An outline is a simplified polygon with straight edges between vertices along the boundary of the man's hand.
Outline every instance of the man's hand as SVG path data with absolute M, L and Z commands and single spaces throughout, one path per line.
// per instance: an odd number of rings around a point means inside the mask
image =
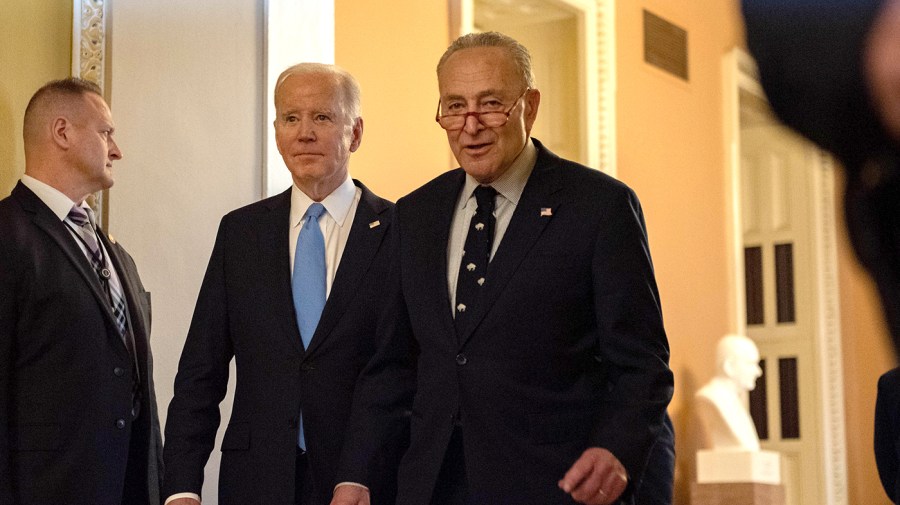
M 340 485 L 334 491 L 333 498 L 330 505 L 370 505 L 369 491 L 365 488 L 353 485 Z
M 192 498 L 179 498 L 167 503 L 167 505 L 200 505 L 200 502 Z
M 593 447 L 586 450 L 582 455 L 572 466 L 563 478 L 557 484 L 576 501 L 588 505 L 609 505 L 615 502 L 625 490 L 628 480 L 626 471 L 617 458 L 608 450 L 597 447 Z

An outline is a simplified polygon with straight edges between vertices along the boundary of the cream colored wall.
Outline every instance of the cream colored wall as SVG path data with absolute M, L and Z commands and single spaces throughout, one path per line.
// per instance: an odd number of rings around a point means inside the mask
M 443 132 L 433 119 L 438 98 L 435 65 L 449 43 L 448 36 L 447 4 L 441 1 L 394 0 L 387 9 L 383 3 L 357 0 L 335 0 L 335 63 L 347 69 L 357 78 L 361 86 L 364 132 L 362 145 L 351 159 L 351 174 L 383 197 L 394 200 L 420 186 L 437 175 L 455 166 Z
M 726 179 L 723 124 L 721 63 L 723 55 L 739 41 L 737 10 L 733 3 L 719 0 L 642 0 L 616 3 L 618 114 L 618 176 L 638 192 L 645 214 L 671 351 L 671 366 L 675 375 L 675 395 L 670 409 L 677 432 L 676 504 L 688 505 L 689 483 L 694 476 L 693 459 L 699 434 L 694 427 L 693 393 L 715 373 L 712 357 L 716 341 L 731 329 L 728 303 L 729 263 Z M 663 17 L 688 30 L 689 79 L 688 83 L 643 62 L 643 8 Z
M 177 366 L 220 218 L 228 211 L 258 200 L 262 192 L 262 149 L 263 45 L 262 3 L 243 0 L 156 0 L 152 2 L 112 1 L 111 109 L 117 125 L 116 137 L 124 158 L 114 165 L 116 184 L 110 191 L 110 230 L 133 255 L 146 288 L 153 294 L 153 324 L 151 342 L 155 360 L 155 381 L 161 422 L 164 426 Z M 206 468 L 203 505 L 216 505 L 220 446 L 217 442 Z M 232 411 L 230 395 L 221 403 L 222 423 L 227 423 Z
M 71 67 L 72 0 L 3 0 L 0 4 L 0 198 L 7 196 L 24 172 L 24 153 L 22 143 L 22 122 L 26 106 L 32 94 L 47 81 L 67 77 Z

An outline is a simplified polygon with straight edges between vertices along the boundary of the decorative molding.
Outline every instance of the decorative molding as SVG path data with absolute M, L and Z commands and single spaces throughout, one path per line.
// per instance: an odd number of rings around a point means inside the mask
M 106 37 L 107 33 L 106 20 L 106 14 L 107 0 L 73 0 L 73 40 L 72 67 L 73 75 L 92 82 L 104 89 L 106 77 Z
M 617 83 L 615 33 L 615 0 L 596 0 L 597 18 L 596 22 L 597 34 L 597 72 L 599 85 L 598 96 L 599 108 L 596 120 L 597 124 L 595 128 L 599 133 L 598 142 L 599 151 L 597 163 L 602 170 L 613 176 L 617 176 L 617 147 L 616 124 L 617 118 L 616 103 Z
M 844 505 L 848 504 L 847 470 L 842 353 L 842 344 L 838 274 L 835 202 L 834 162 L 831 156 L 816 148 L 815 153 L 820 169 L 814 170 L 813 179 L 813 206 L 814 226 L 813 241 L 816 266 L 816 281 L 818 297 L 816 332 L 819 367 L 818 381 L 822 386 L 822 410 L 820 417 L 822 424 L 822 460 L 825 479 L 824 488 L 827 505 Z
M 108 66 L 106 65 L 107 51 L 107 24 L 108 0 L 73 0 L 73 24 L 71 72 L 73 76 L 82 78 L 98 85 L 107 102 L 110 102 L 106 87 Z M 100 218 L 101 226 L 108 229 L 109 219 L 109 190 L 104 190 L 89 196 L 89 203 Z

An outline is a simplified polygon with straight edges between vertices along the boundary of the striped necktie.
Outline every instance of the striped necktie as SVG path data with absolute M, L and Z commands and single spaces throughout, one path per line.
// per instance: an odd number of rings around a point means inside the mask
M 112 266 L 104 254 L 96 234 L 94 213 L 90 208 L 86 208 L 76 205 L 70 210 L 67 219 L 76 226 L 72 228 L 81 240 L 87 251 L 87 255 L 97 276 L 106 289 L 114 314 L 118 331 L 121 338 L 126 341 L 127 323 L 126 307 L 121 285 L 111 273 Z

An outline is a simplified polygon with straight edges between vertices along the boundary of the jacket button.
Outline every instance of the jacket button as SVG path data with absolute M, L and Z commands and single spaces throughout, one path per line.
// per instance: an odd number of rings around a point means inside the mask
M 303 363 L 301 366 L 301 370 L 307 372 L 315 369 L 314 365 L 311 363 Z
M 467 364 L 467 357 L 463 354 L 461 353 L 456 356 L 456 363 L 461 366 Z
M 113 373 L 114 371 L 114 375 L 118 377 L 122 377 L 124 374 L 125 373 L 123 368 L 119 367 L 115 367 Z
M 122 429 L 125 427 L 126 423 L 124 419 L 118 419 L 116 422 L 116 427 L 120 429 Z

